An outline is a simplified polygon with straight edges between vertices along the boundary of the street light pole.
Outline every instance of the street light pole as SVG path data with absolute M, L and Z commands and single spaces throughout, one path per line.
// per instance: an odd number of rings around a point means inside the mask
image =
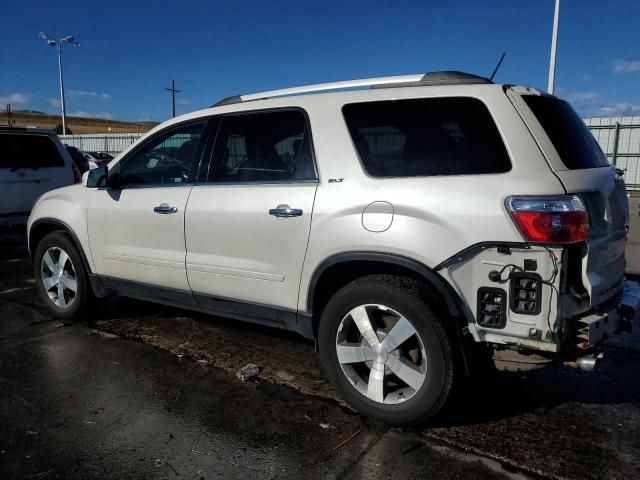
M 62 125 L 62 131 L 63 135 L 66 135 L 66 115 L 65 106 L 64 85 L 63 81 L 62 58 L 61 60 L 62 54 L 61 44 L 58 41 L 56 45 L 57 49 L 57 53 L 59 72 L 59 77 L 60 93 L 61 103 Z
M 557 39 L 559 22 L 559 18 L 560 0 L 555 0 L 554 20 L 553 25 L 552 39 L 551 46 L 550 61 L 548 83 L 548 93 L 553 95 L 554 91 L 555 77 L 555 73 L 557 50 Z
M 53 38 L 44 32 L 40 32 L 38 36 L 41 39 L 45 40 L 49 46 L 55 46 L 57 54 L 59 71 L 60 97 L 62 121 L 62 134 L 65 135 L 67 131 L 66 126 L 66 117 L 65 102 L 63 76 L 62 58 L 62 44 L 67 43 L 71 44 L 74 46 L 79 46 L 79 43 L 75 42 L 73 36 L 68 36 L 58 40 Z

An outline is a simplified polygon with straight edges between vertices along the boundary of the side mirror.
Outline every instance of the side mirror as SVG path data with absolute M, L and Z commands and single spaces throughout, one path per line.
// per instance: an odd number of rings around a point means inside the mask
M 105 167 L 98 167 L 94 169 L 90 170 L 83 175 L 83 182 L 87 188 L 98 188 L 107 186 L 108 174 L 108 167 L 104 166 Z M 84 175 L 86 175 L 86 180 L 84 176 Z

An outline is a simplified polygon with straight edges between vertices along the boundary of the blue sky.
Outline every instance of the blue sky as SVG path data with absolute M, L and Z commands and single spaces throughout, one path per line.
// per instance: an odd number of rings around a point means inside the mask
M 134 1 L 55 1 L 4 0 L 2 10 L 3 24 L 0 30 L 0 104 L 11 103 L 14 110 L 31 109 L 53 113 L 59 112 L 56 52 L 36 36 L 42 30 L 57 38 L 71 34 L 82 44 L 79 48 L 64 47 L 64 60 L 67 113 L 131 120 L 164 120 L 171 115 L 170 94 L 164 90 L 175 79 L 178 93 L 178 114 L 203 108 L 226 96 L 283 87 L 345 79 L 454 69 L 489 75 L 503 50 L 508 54 L 495 81 L 546 87 L 554 0 L 392 1 L 387 2 L 279 1 Z M 556 87 L 557 94 L 570 100 L 582 115 L 640 115 L 640 1 L 562 0 Z

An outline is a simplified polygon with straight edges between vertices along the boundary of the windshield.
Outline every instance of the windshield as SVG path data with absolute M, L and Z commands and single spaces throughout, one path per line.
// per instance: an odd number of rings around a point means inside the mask
M 523 99 L 532 111 L 550 139 L 564 164 L 570 170 L 604 167 L 609 165 L 607 160 L 598 144 L 584 122 L 567 102 L 553 97 L 530 95 L 523 95 Z

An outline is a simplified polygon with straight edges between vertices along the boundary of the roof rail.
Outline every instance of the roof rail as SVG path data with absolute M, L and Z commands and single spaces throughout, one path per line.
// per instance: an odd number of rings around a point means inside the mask
M 216 103 L 213 107 L 238 103 L 255 100 L 317 92 L 363 87 L 382 88 L 415 86 L 492 83 L 488 78 L 457 71 L 444 71 L 421 74 L 379 77 L 310 85 L 262 92 L 244 95 L 228 97 Z
M 53 131 L 53 129 L 48 129 L 32 126 L 20 127 L 1 125 L 0 127 L 0 131 L 7 132 L 25 132 L 27 131 L 31 132 L 35 131 L 40 132 L 46 132 Z

